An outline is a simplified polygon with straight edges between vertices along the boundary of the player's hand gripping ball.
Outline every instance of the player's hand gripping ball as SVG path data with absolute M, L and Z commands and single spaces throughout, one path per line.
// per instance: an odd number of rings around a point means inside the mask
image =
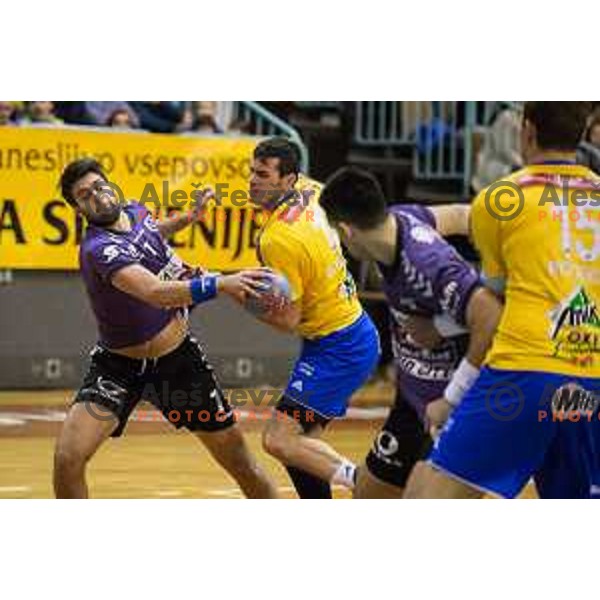
M 249 296 L 245 302 L 245 307 L 252 313 L 259 316 L 284 310 L 291 303 L 291 289 L 288 281 L 282 274 L 271 271 L 265 271 L 264 279 L 262 279 L 258 297 Z

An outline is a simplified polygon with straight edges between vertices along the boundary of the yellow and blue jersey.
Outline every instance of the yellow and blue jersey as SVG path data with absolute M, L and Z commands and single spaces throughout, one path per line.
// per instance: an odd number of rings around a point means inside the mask
M 505 308 L 492 346 L 485 363 L 494 368 L 523 371 L 538 371 L 585 377 L 600 377 L 600 315 L 598 308 L 600 301 L 600 178 L 587 168 L 574 164 L 556 162 L 529 166 L 506 178 L 506 183 L 494 184 L 477 195 L 472 208 L 472 231 L 475 244 L 480 252 L 484 277 L 490 286 L 504 289 Z
M 504 291 L 506 307 L 480 376 L 455 409 L 437 440 L 428 461 L 440 470 L 480 490 L 506 497 L 516 497 L 532 477 L 541 498 L 600 498 L 600 440 L 596 409 L 600 382 L 600 323 L 597 306 L 600 299 L 600 178 L 586 168 L 557 158 L 554 162 L 529 166 L 483 190 L 473 202 L 472 233 L 481 256 L 483 275 L 490 287 Z
M 310 339 L 320 338 L 350 326 L 361 316 L 362 310 L 353 279 L 348 270 L 337 232 L 329 225 L 325 213 L 318 203 L 318 199 L 322 185 L 305 177 L 301 177 L 296 185 L 297 201 L 293 202 L 281 201 L 268 217 L 260 232 L 258 240 L 258 256 L 263 264 L 285 275 L 290 284 L 293 302 L 301 309 L 301 319 L 297 331 L 303 338 Z

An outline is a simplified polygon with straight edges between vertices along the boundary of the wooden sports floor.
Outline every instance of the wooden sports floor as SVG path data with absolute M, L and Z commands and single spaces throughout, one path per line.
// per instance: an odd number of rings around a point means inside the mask
M 93 498 L 203 498 L 222 499 L 242 497 L 233 480 L 214 463 L 202 445 L 191 435 L 183 431 L 176 432 L 169 424 L 155 420 L 156 415 L 143 407 L 129 424 L 126 433 L 122 438 L 109 440 L 100 450 L 92 462 L 88 471 L 90 493 Z M 71 391 L 22 391 L 18 392 L 0 392 L 0 498 L 52 498 L 51 476 L 54 442 L 72 395 Z M 382 387 L 368 390 L 355 400 L 348 418 L 333 424 L 325 438 L 340 452 L 359 463 L 363 460 L 391 402 L 391 390 Z M 242 427 L 251 449 L 276 480 L 282 497 L 296 498 L 286 473 L 278 463 L 263 452 L 259 437 L 263 426 L 256 416 L 242 414 Z M 334 489 L 335 498 L 349 498 L 346 490 Z

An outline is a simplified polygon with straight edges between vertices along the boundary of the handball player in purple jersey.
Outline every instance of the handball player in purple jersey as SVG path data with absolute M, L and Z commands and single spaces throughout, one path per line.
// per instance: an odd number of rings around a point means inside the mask
M 151 401 L 177 428 L 184 427 L 198 437 L 213 457 L 238 484 L 247 497 L 264 498 L 277 496 L 274 486 L 248 450 L 231 409 L 197 340 L 189 334 L 188 309 L 224 293 L 241 302 L 257 294 L 265 270 L 253 269 L 224 276 L 190 270 L 166 243 L 165 237 L 188 223 L 189 218 L 157 223 L 140 203 L 120 203 L 97 161 L 87 158 L 70 163 L 63 172 L 60 183 L 63 198 L 87 219 L 88 226 L 80 248 L 80 269 L 99 329 L 99 341 L 91 352 L 88 370 L 66 418 L 56 445 L 54 465 L 54 487 L 57 498 L 84 498 L 88 496 L 85 474 L 86 465 L 106 439 L 121 436 L 132 411 L 142 398 Z
M 489 347 L 503 307 L 493 294 L 485 289 L 476 271 L 441 235 L 468 235 L 469 208 L 461 205 L 430 207 L 415 205 L 401 205 L 389 207 L 377 180 L 368 172 L 352 167 L 340 169 L 330 178 L 321 194 L 321 204 L 350 254 L 357 259 L 375 261 L 382 276 L 384 292 L 392 315 L 392 338 L 396 371 L 396 400 L 385 423 L 375 440 L 363 467 L 359 468 L 355 496 L 361 498 L 401 497 L 410 473 L 420 459 L 424 459 L 438 430 L 444 423 L 453 406 L 470 385 Z

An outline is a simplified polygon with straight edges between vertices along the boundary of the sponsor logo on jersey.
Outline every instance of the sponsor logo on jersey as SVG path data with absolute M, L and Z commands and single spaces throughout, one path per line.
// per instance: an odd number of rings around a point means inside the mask
M 550 337 L 554 345 L 554 357 L 566 359 L 583 366 L 590 366 L 600 357 L 600 319 L 596 303 L 588 294 L 582 285 L 580 286 L 563 302 L 549 313 L 551 322 Z
M 593 414 L 597 411 L 600 401 L 600 396 L 592 392 L 574 384 L 567 384 L 556 390 L 552 398 L 552 409 L 554 414 L 563 415 L 577 413 L 585 415 L 588 414 Z
M 424 226 L 415 226 L 411 228 L 410 233 L 411 237 L 416 241 L 420 243 L 428 244 L 432 244 L 436 238 L 436 234 L 431 228 Z
M 396 357 L 396 362 L 397 368 L 407 375 L 411 376 L 415 378 L 427 381 L 449 381 L 454 371 L 452 367 L 448 365 L 442 365 L 436 364 L 430 361 L 424 361 L 410 357 L 401 355 Z

